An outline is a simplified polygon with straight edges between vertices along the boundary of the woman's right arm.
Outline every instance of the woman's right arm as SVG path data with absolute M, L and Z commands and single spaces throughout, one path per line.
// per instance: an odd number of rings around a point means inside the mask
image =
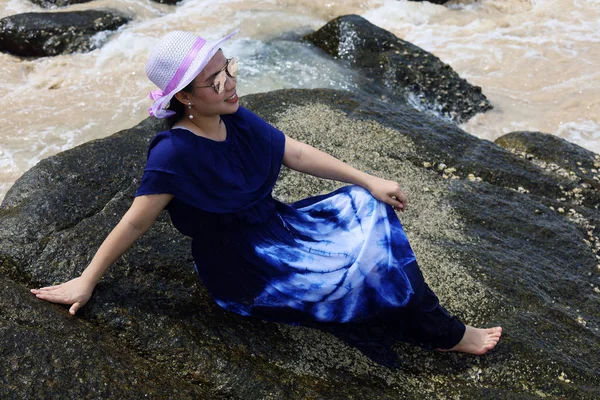
M 123 254 L 153 225 L 160 213 L 173 198 L 172 194 L 157 194 L 153 195 L 145 195 L 136 197 L 130 208 L 117 225 L 106 238 L 87 267 L 79 277 L 59 285 L 30 290 L 31 292 L 41 299 L 56 303 L 72 305 L 69 312 L 74 315 L 90 298 L 97 283 L 109 267 Z

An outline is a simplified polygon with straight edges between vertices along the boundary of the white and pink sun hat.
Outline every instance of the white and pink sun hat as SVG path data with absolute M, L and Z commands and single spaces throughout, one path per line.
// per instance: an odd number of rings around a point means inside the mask
M 191 33 L 182 31 L 173 31 L 164 36 L 153 48 L 146 65 L 146 74 L 151 81 L 160 88 L 150 92 L 150 98 L 155 101 L 149 109 L 149 114 L 159 118 L 165 118 L 175 113 L 167 109 L 173 96 L 184 88 L 200 73 L 222 44 L 240 31 L 238 29 L 221 39 L 214 41 L 208 41 Z

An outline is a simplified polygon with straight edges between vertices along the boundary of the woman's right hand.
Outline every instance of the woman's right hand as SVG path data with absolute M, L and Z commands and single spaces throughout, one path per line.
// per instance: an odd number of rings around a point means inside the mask
M 82 307 L 86 304 L 91 297 L 95 286 L 81 277 L 79 277 L 55 286 L 44 287 L 39 289 L 31 289 L 31 293 L 35 294 L 37 298 L 45 300 L 54 303 L 71 305 L 69 312 L 73 315 Z
M 136 197 L 128 211 L 103 242 L 88 266 L 79 277 L 58 285 L 30 290 L 38 298 L 55 303 L 71 305 L 69 312 L 73 315 L 88 302 L 91 297 L 96 284 L 109 267 L 138 239 L 151 227 L 160 213 L 175 196 L 168 194 L 155 194 L 153 195 L 144 195 Z

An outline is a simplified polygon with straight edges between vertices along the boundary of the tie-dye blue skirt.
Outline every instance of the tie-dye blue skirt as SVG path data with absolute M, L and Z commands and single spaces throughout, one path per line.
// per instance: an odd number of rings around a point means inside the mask
M 375 316 L 406 306 L 414 291 L 404 267 L 415 266 L 415 257 L 393 208 L 373 198 L 367 190 L 357 186 L 347 186 L 329 194 L 313 197 L 288 205 L 270 199 L 274 204 L 271 214 L 263 223 L 243 224 L 216 239 L 208 237 L 194 241 L 193 250 L 197 271 L 215 300 L 221 307 L 242 315 L 284 322 L 326 322 L 341 323 L 366 321 Z

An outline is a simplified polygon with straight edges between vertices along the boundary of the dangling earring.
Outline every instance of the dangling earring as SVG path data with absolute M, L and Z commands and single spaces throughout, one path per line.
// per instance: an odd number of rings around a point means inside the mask
M 193 119 L 194 118 L 191 112 L 192 107 L 192 103 L 190 101 L 188 104 L 188 108 L 190 111 L 189 119 Z

